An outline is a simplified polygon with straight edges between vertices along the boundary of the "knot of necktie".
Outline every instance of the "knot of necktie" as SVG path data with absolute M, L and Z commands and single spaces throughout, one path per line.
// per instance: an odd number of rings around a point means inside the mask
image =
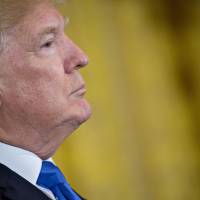
M 38 181 L 39 179 L 39 184 L 44 187 L 49 189 L 56 186 L 56 185 L 65 183 L 66 182 L 65 178 L 62 173 L 57 166 L 56 166 L 51 162 L 47 161 L 43 161 L 42 164 L 42 169 L 39 176 Z
M 72 189 L 66 180 L 64 176 L 57 166 L 56 166 L 51 162 L 47 161 L 43 161 L 42 164 L 41 172 L 40 173 L 37 182 L 37 184 L 43 187 L 51 190 L 56 198 L 60 200 L 81 200 L 81 199 Z

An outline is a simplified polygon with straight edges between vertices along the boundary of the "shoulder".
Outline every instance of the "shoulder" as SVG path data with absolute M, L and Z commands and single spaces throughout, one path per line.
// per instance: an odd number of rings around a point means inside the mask
M 5 185 L 10 175 L 12 175 L 12 170 L 11 170 L 7 167 L 4 165 L 0 163 L 0 178 L 1 176 L 0 182 L 0 186 L 3 185 Z
M 4 165 L 0 163 L 0 199 L 17 200 L 28 200 L 26 199 L 33 200 L 50 200 L 47 196 L 36 187 L 30 183 L 22 177 Z

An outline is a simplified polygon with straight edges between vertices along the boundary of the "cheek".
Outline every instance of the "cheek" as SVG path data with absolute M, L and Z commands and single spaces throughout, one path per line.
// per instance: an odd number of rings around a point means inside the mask
M 34 126 L 48 127 L 50 123 L 56 124 L 60 117 L 62 113 L 64 108 L 67 106 L 66 99 L 62 91 L 55 90 L 55 85 L 46 84 L 41 84 L 36 87 L 32 86 L 26 86 L 18 88 L 7 93 L 5 101 L 5 106 L 9 111 L 10 114 L 15 117 L 18 121 L 27 122 L 27 121 Z
M 5 90 L 5 101 L 12 111 L 25 112 L 35 115 L 36 113 L 40 114 L 45 112 L 49 112 L 59 108 L 57 107 L 63 102 L 65 98 L 64 87 L 64 79 L 63 74 L 55 70 L 46 70 L 41 72 L 32 70 L 32 71 L 26 74 L 25 73 L 19 74 L 15 74 L 15 80 L 9 82 Z

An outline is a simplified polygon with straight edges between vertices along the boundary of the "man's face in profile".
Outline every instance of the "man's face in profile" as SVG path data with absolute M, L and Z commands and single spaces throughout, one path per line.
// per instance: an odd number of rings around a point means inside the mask
M 5 116 L 12 116 L 13 122 L 13 126 L 20 127 L 21 123 L 25 126 L 30 126 L 38 133 L 46 132 L 55 130 L 71 132 L 83 122 L 88 119 L 91 113 L 90 108 L 87 102 L 83 97 L 85 91 L 84 82 L 79 72 L 79 68 L 87 64 L 87 58 L 83 51 L 76 46 L 64 33 L 64 22 L 63 18 L 54 7 L 46 3 L 41 3 L 30 13 L 11 31 L 7 40 L 7 47 L 1 56 L 0 63 L 3 68 L 0 75 L 3 76 L 3 88 L 1 88 L 3 106 L 6 108 Z M 67 136 L 63 132 L 63 137 Z

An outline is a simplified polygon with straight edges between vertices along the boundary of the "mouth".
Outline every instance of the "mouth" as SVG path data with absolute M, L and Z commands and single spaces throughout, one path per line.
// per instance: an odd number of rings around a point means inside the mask
M 81 85 L 81 86 L 71 92 L 70 95 L 71 95 L 82 96 L 80 97 L 84 96 L 85 92 L 86 94 L 86 89 L 84 84 Z

